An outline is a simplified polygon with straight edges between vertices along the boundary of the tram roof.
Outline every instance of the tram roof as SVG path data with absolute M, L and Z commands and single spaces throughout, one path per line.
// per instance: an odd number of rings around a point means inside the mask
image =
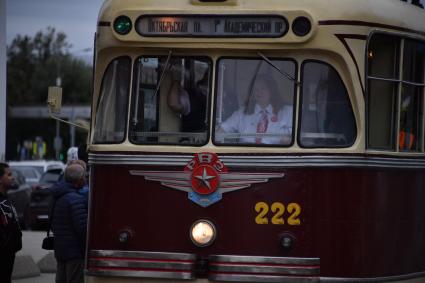
M 388 25 L 424 32 L 425 32 L 425 10 L 409 3 L 398 0 L 358 0 L 354 1 L 350 0 L 291 0 L 228 0 L 224 2 L 201 2 L 198 0 L 106 0 L 103 5 L 99 14 L 99 22 L 112 22 L 117 15 L 126 11 L 145 11 L 149 13 L 191 14 L 213 13 L 252 14 L 258 13 L 269 14 L 288 11 L 303 11 L 309 13 L 317 21 L 330 21 L 334 20 L 345 21 L 358 21 Z

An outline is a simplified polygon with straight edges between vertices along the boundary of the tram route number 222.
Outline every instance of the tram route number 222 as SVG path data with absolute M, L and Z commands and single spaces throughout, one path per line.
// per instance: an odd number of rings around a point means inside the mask
M 286 224 L 295 226 L 296 225 L 301 225 L 301 221 L 299 217 L 301 213 L 301 206 L 296 203 L 291 203 L 286 206 L 282 203 L 278 202 L 274 202 L 271 206 L 264 202 L 258 202 L 255 206 L 255 210 L 258 214 L 255 219 L 256 224 L 264 225 L 265 224 L 269 224 L 269 216 L 270 218 L 271 224 L 276 225 L 284 225 Z M 271 215 L 269 215 L 269 211 L 271 211 Z

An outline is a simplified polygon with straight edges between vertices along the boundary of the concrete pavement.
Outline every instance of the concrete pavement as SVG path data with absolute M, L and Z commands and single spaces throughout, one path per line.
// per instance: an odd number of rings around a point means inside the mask
M 42 273 L 41 275 L 36 277 L 32 277 L 20 279 L 13 279 L 12 282 L 15 283 L 55 283 L 55 274 L 47 273 Z
M 39 283 L 53 283 L 55 278 L 56 262 L 52 251 L 43 250 L 41 247 L 42 241 L 46 234 L 46 232 L 40 231 L 23 231 L 23 236 L 22 240 L 23 244 L 22 250 L 16 254 L 14 268 L 12 276 L 13 282 L 20 283 Z

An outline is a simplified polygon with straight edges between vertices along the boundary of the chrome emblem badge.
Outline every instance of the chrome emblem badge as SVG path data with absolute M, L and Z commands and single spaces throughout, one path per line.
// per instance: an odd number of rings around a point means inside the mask
M 146 180 L 161 182 L 162 185 L 173 189 L 184 191 L 188 193 L 188 198 L 202 207 L 207 207 L 221 200 L 224 193 L 230 192 L 247 188 L 256 183 L 264 183 L 273 178 L 284 178 L 284 173 L 271 173 L 229 172 L 226 166 L 219 159 L 215 153 L 197 153 L 194 157 L 185 167 L 183 171 L 150 171 L 130 170 L 130 175 L 143 176 Z

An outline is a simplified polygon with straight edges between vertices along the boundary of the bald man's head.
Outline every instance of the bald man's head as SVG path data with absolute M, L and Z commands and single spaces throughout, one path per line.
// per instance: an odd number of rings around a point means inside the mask
M 81 187 L 84 185 L 85 181 L 85 170 L 81 165 L 76 163 L 77 164 L 72 164 L 66 167 L 65 171 L 64 176 L 65 181 L 72 184 L 77 187 Z

